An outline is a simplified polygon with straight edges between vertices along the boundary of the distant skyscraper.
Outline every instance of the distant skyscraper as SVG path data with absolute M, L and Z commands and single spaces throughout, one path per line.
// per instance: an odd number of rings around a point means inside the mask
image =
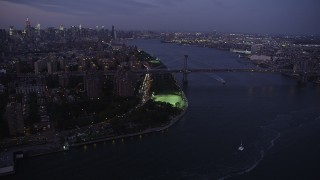
M 14 30 L 13 26 L 10 26 L 9 31 L 9 35 L 12 36 L 14 31 Z
M 22 31 L 22 35 L 25 36 L 27 35 L 27 31 L 25 29 Z
M 27 18 L 25 22 L 26 24 L 26 28 L 30 28 L 30 23 L 31 25 L 29 18 Z
M 64 26 L 61 24 L 59 27 L 60 32 L 61 31 L 64 31 Z
M 36 27 L 36 30 L 38 34 L 39 37 L 40 35 L 41 27 L 42 26 L 38 23 Z
M 65 35 L 66 31 L 66 30 L 62 24 L 59 26 L 59 33 L 60 37 L 65 37 L 66 33 Z
M 116 32 L 114 26 L 112 26 L 111 36 L 114 41 L 116 40 Z
M 25 22 L 25 31 L 27 36 L 30 36 L 31 30 L 31 24 L 29 18 L 27 18 Z

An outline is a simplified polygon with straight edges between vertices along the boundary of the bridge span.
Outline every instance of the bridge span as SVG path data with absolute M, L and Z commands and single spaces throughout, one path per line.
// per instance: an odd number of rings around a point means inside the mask
M 276 69 L 270 68 L 266 69 L 260 68 L 188 68 L 188 55 L 185 55 L 184 65 L 183 69 L 169 69 L 165 68 L 161 69 L 148 69 L 132 71 L 135 73 L 147 73 L 154 74 L 175 73 L 183 73 L 183 82 L 186 83 L 188 82 L 187 75 L 190 73 L 213 73 L 234 72 L 238 72 L 257 73 L 280 73 L 287 74 L 299 77 L 299 78 L 302 82 L 306 82 L 308 78 L 308 77 L 313 76 L 320 77 L 320 72 L 316 71 L 293 70 L 289 69 Z
M 260 69 L 240 68 L 191 68 L 189 69 L 158 69 L 138 70 L 132 72 L 139 73 L 148 73 L 152 74 L 171 73 L 210 73 L 229 72 L 245 72 L 264 73 L 294 73 L 301 74 L 305 72 L 301 71 L 294 71 L 286 69 Z

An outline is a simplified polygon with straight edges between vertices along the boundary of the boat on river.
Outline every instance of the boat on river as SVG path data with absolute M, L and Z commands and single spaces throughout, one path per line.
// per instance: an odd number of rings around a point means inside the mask
M 243 151 L 244 149 L 244 147 L 241 140 L 241 143 L 239 147 L 238 148 L 239 151 Z

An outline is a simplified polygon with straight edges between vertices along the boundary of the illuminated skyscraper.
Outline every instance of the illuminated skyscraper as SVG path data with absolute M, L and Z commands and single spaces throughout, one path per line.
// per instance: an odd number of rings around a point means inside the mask
M 9 31 L 9 35 L 12 36 L 13 34 L 14 29 L 13 26 L 10 26 Z
M 61 24 L 59 27 L 59 34 L 61 37 L 65 37 L 65 29 L 63 25 Z
M 26 29 L 30 29 L 31 25 L 29 24 L 31 24 L 29 18 L 27 18 L 25 22 L 26 25 Z
M 37 32 L 40 37 L 40 35 L 41 27 L 42 26 L 38 23 L 36 27 Z
M 25 30 L 23 30 L 22 33 L 23 36 L 26 36 L 27 35 L 27 31 Z
M 82 36 L 82 25 L 80 23 L 78 29 L 79 27 L 79 35 Z
M 61 31 L 64 31 L 64 28 L 62 24 L 59 26 L 59 30 Z
M 26 35 L 28 35 L 29 36 L 31 32 L 30 33 L 31 29 L 31 24 L 29 18 L 27 18 L 25 22 L 25 27 Z

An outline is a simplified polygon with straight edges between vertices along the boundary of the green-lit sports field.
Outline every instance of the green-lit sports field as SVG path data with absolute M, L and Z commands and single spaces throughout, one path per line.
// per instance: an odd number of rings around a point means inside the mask
M 175 107 L 181 108 L 181 110 L 184 106 L 185 108 L 185 103 L 182 97 L 178 95 L 167 94 L 169 95 L 157 95 L 153 96 L 153 100 L 155 101 L 166 102 L 171 104 Z

